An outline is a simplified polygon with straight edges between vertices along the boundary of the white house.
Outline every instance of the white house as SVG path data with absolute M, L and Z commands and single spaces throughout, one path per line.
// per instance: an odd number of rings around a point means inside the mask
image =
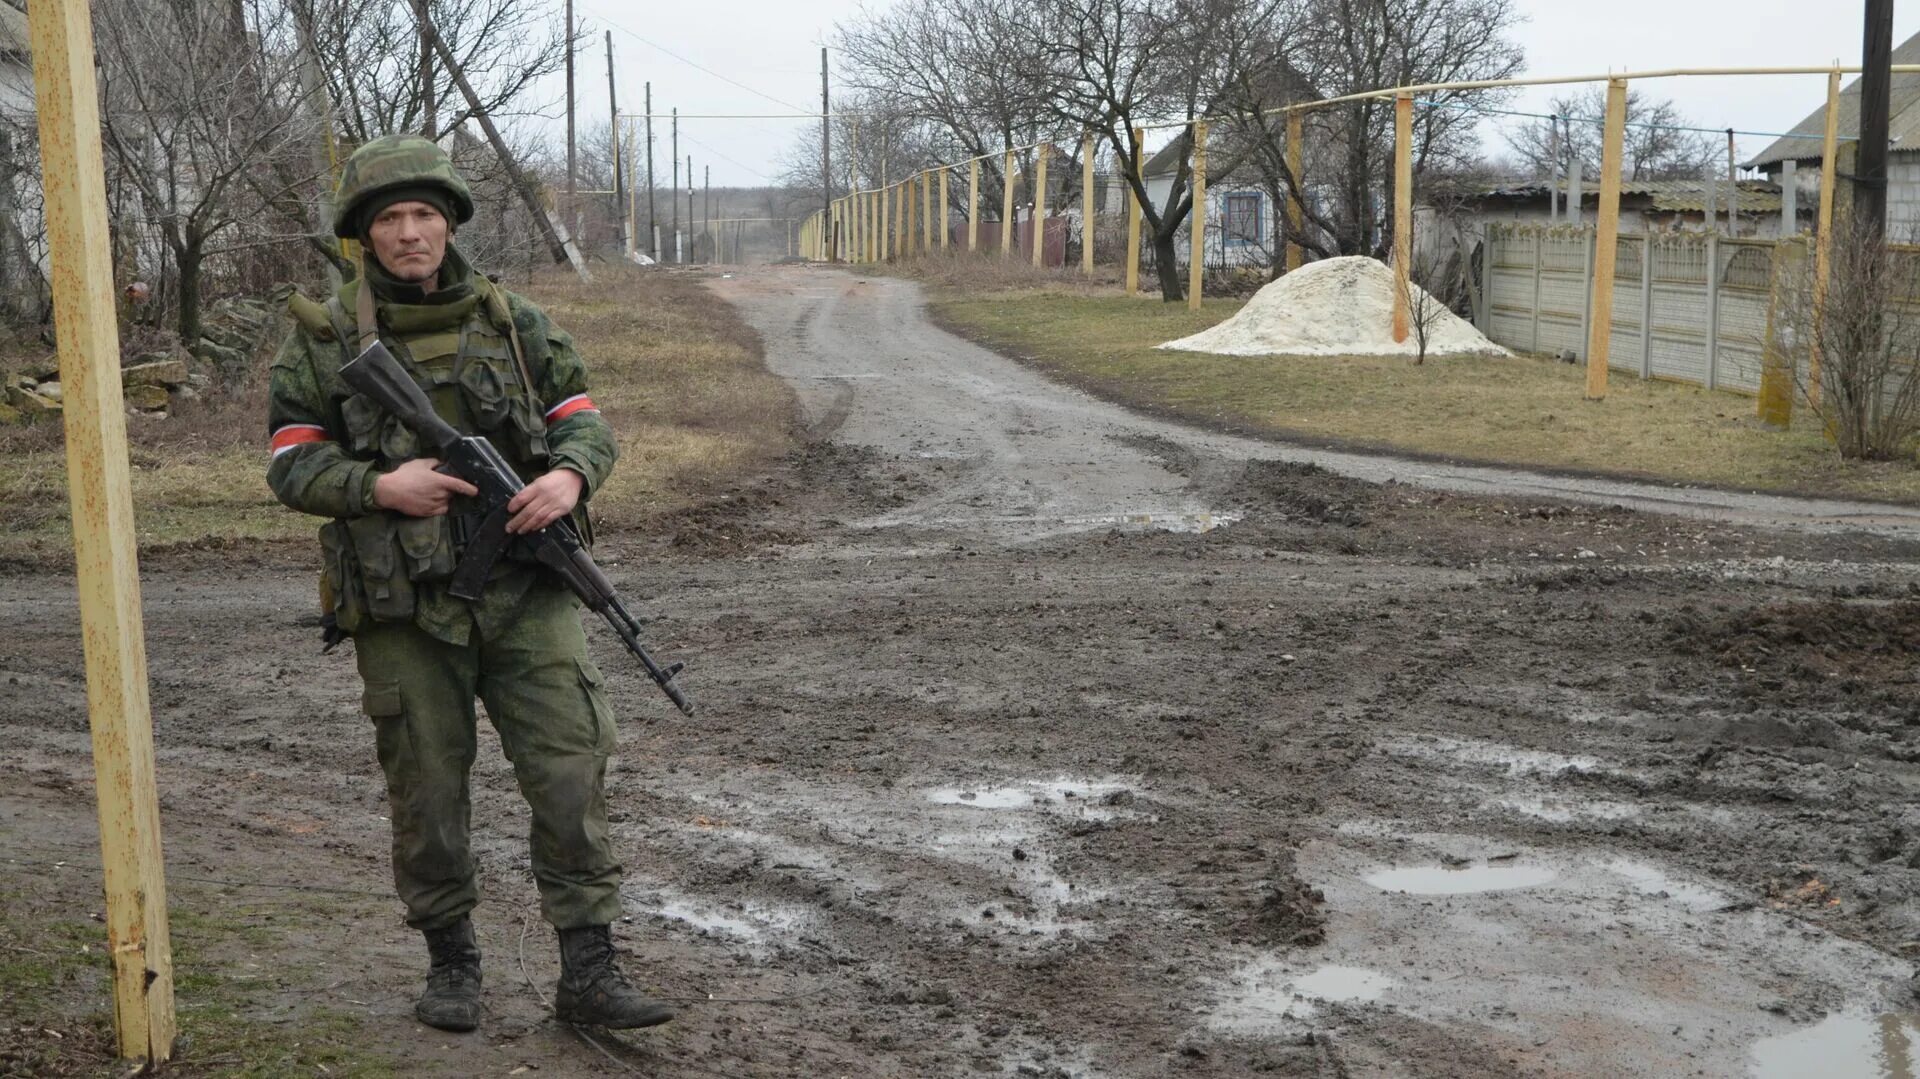
M 1239 176 L 1209 176 L 1206 209 L 1207 230 L 1205 259 L 1208 266 L 1266 268 L 1274 262 L 1273 238 L 1275 202 L 1262 188 Z M 1180 141 L 1176 139 L 1151 157 L 1141 169 L 1150 201 L 1157 207 L 1164 206 L 1180 166 Z M 1177 248 L 1183 263 L 1191 247 L 1185 240 Z

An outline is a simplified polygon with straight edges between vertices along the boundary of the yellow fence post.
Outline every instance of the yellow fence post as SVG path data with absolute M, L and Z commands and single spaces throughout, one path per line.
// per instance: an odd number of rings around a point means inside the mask
M 1203 120 L 1195 120 L 1193 127 L 1194 146 L 1193 151 L 1192 209 L 1190 213 L 1190 234 L 1191 240 L 1188 307 L 1197 312 L 1202 304 L 1205 244 L 1208 215 L 1207 196 L 1207 123 Z
M 1143 205 L 1132 183 L 1128 184 L 1129 215 L 1125 261 L 1125 292 L 1131 296 L 1139 294 L 1139 268 L 1143 210 Z M 1140 174 L 1144 131 L 1137 127 L 1130 131 L 1128 175 L 1144 186 L 1144 179 Z
M 886 262 L 892 259 L 892 249 L 890 231 L 890 202 L 889 189 L 883 180 L 876 192 L 877 200 L 877 222 L 876 237 L 878 261 Z
M 1044 268 L 1045 223 L 1047 214 L 1047 182 L 1049 147 L 1043 142 L 1036 151 L 1035 194 L 1032 218 L 1033 228 L 1033 240 L 1032 263 L 1035 268 Z
M 922 251 L 923 255 L 931 254 L 934 246 L 933 239 L 933 197 L 934 179 L 932 171 L 921 173 L 921 219 Z
M 980 159 L 976 157 L 970 160 L 969 187 L 967 218 L 968 235 L 967 250 L 971 253 L 977 250 L 979 234 L 980 178 Z
M 1010 149 L 1005 152 L 1003 166 L 1003 205 L 1001 223 L 1001 257 L 1011 258 L 1013 254 L 1013 228 L 1015 176 L 1015 152 Z
M 1094 269 L 1094 222 L 1096 205 L 1094 152 L 1095 144 L 1093 136 L 1089 133 L 1083 135 L 1082 152 L 1082 246 L 1082 270 L 1084 276 L 1091 277 Z
M 1586 397 L 1593 400 L 1603 400 L 1607 393 L 1615 273 L 1618 239 L 1619 202 L 1622 178 L 1624 135 L 1628 89 L 1627 80 L 1609 79 L 1607 90 L 1607 107 L 1603 140 L 1598 215 L 1593 262 L 1587 354 Z
M 949 167 L 943 165 L 939 171 L 938 217 L 939 245 L 942 252 L 946 252 L 949 246 L 951 230 L 950 226 Z
M 1286 247 L 1286 270 L 1291 272 L 1300 268 L 1304 262 L 1304 246 L 1298 241 L 1303 230 L 1304 218 L 1300 202 L 1302 196 L 1303 128 L 1303 114 L 1293 109 L 1286 115 L 1287 163 L 1292 180 L 1286 211 L 1288 223 L 1288 241 Z
M 1831 272 L 1831 247 L 1835 216 L 1838 146 L 1838 120 L 1841 74 L 1836 70 L 1829 73 L 1824 135 L 1814 289 L 1815 326 L 1809 359 L 1807 395 L 1810 407 L 1819 409 L 1822 398 L 1822 356 L 1819 341 L 1824 322 L 1824 305 Z
M 89 5 L 79 0 L 36 0 L 28 13 L 58 348 L 73 538 L 92 744 L 117 1042 L 120 1055 L 156 1063 L 170 1059 L 176 1030 L 172 970 L 134 516 L 129 470 L 99 106 Z
M 1394 287 L 1392 321 L 1393 341 L 1404 343 L 1409 336 L 1410 268 L 1412 249 L 1413 182 L 1412 177 L 1412 125 L 1414 101 L 1412 95 L 1403 93 L 1395 97 L 1394 250 Z

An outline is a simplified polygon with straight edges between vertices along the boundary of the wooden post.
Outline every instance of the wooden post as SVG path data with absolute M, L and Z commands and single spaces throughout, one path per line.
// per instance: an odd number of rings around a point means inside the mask
M 922 251 L 923 255 L 930 255 L 934 247 L 933 230 L 933 199 L 934 177 L 931 171 L 921 173 L 921 219 Z
M 1044 268 L 1045 242 L 1045 224 L 1047 213 L 1047 179 L 1049 146 L 1043 142 L 1036 151 L 1035 194 L 1032 214 L 1033 236 L 1032 264 L 1036 268 Z
M 1412 134 L 1413 95 L 1403 93 L 1395 96 L 1394 255 L 1394 286 L 1391 335 L 1396 343 L 1405 342 L 1409 335 L 1410 270 L 1412 231 Z
M 120 1056 L 158 1062 L 171 1059 L 175 1035 L 174 994 L 133 507 L 126 436 L 97 81 L 89 5 L 81 0 L 38 0 L 28 13 L 61 381 L 69 492 L 94 764 L 117 1043 Z
M 976 157 L 969 161 L 970 168 L 967 219 L 968 236 L 967 249 L 970 253 L 977 251 L 979 232 L 980 180 L 980 159 Z
M 1082 152 L 1082 270 L 1084 276 L 1091 277 L 1094 269 L 1094 223 L 1096 207 L 1094 154 L 1095 144 L 1092 134 L 1083 135 Z
M 1128 186 L 1129 215 L 1125 261 L 1125 293 L 1130 296 L 1139 295 L 1139 268 L 1143 207 L 1139 194 L 1131 181 Z M 1128 175 L 1144 188 L 1144 178 L 1140 175 L 1142 154 L 1143 130 L 1137 127 L 1130 131 Z
M 876 192 L 876 208 L 877 224 L 876 233 L 877 261 L 887 262 L 891 256 L 890 244 L 889 197 L 888 189 L 883 180 Z
M 1304 216 L 1300 203 L 1305 194 L 1302 179 L 1303 143 L 1303 117 L 1300 111 L 1288 111 L 1286 124 L 1287 162 L 1292 181 L 1287 208 L 1288 222 L 1288 242 L 1286 246 L 1286 270 L 1291 272 L 1300 268 L 1304 262 L 1304 247 L 1298 242 L 1304 227 Z
M 1586 395 L 1589 400 L 1603 400 L 1607 393 L 1614 284 L 1617 250 L 1620 193 L 1622 178 L 1624 135 L 1628 86 L 1625 79 L 1609 79 L 1602 157 L 1591 289 L 1589 303 L 1592 314 L 1588 325 Z
M 1815 328 L 1809 358 L 1807 396 L 1810 407 L 1818 409 L 1822 397 L 1821 374 L 1822 358 L 1819 341 L 1825 298 L 1831 271 L 1831 246 L 1834 228 L 1836 187 L 1838 170 L 1838 121 L 1841 74 L 1837 69 L 1829 73 L 1824 135 L 1814 289 Z
M 1207 124 L 1204 120 L 1195 120 L 1193 130 L 1194 144 L 1192 162 L 1192 209 L 1190 213 L 1190 234 L 1191 240 L 1188 305 L 1190 310 L 1199 311 L 1202 303 L 1206 228 L 1209 214 L 1207 198 Z
M 942 166 L 939 171 L 938 219 L 939 247 L 944 254 L 949 247 L 951 230 L 950 225 L 949 167 Z
M 1015 170 L 1015 152 L 1010 149 L 1005 152 L 1003 164 L 1003 203 L 1001 223 L 1001 256 L 1010 259 L 1013 255 L 1013 230 Z

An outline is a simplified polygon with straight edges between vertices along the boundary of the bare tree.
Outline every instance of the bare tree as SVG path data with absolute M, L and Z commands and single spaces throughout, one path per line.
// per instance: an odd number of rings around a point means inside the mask
M 1823 297 L 1815 295 L 1815 260 L 1802 247 L 1782 245 L 1781 255 L 1791 260 L 1783 269 L 1778 290 L 1776 363 L 1793 363 L 1799 388 L 1806 398 L 1813 353 L 1819 360 L 1818 402 L 1814 410 L 1831 433 L 1836 449 L 1845 458 L 1880 460 L 1910 459 L 1920 435 L 1920 378 L 1913 377 L 1915 357 L 1920 357 L 1920 256 L 1908 251 L 1888 252 L 1884 245 L 1862 241 L 1831 244 L 1829 281 Z M 1836 238 L 1854 239 L 1856 233 L 1843 221 L 1835 221 Z
M 1626 105 L 1626 127 L 1623 160 L 1628 180 L 1692 179 L 1724 162 L 1725 142 L 1718 136 L 1695 130 L 1671 100 L 1655 98 L 1629 87 Z M 1550 109 L 1562 123 L 1557 139 L 1545 121 L 1517 125 L 1507 130 L 1504 137 L 1522 165 L 1537 177 L 1553 174 L 1555 164 L 1580 160 L 1584 175 L 1596 177 L 1600 174 L 1606 91 L 1592 86 L 1578 93 L 1554 98 Z
M 251 197 L 248 175 L 263 172 L 267 162 L 293 154 L 306 134 L 298 91 L 266 76 L 266 58 L 291 52 L 289 24 L 262 9 L 255 26 L 238 25 L 228 6 L 105 0 L 96 5 L 106 142 L 116 167 L 115 179 L 131 193 L 132 203 L 124 217 L 154 230 L 173 266 L 178 335 L 191 348 L 200 339 L 203 276 L 209 256 L 262 243 L 283 243 L 287 237 L 259 235 L 260 204 Z
M 1524 57 L 1509 35 L 1519 18 L 1510 0 L 1307 0 L 1307 6 L 1290 28 L 1287 57 L 1302 82 L 1324 99 L 1397 86 L 1496 80 L 1516 75 Z M 1286 179 L 1286 192 L 1313 227 L 1293 239 L 1320 255 L 1385 254 L 1393 234 L 1391 177 L 1394 102 L 1388 97 L 1335 105 L 1308 114 L 1309 135 L 1317 153 L 1306 178 L 1289 177 L 1283 160 L 1268 160 L 1265 167 Z M 1445 90 L 1422 94 L 1415 113 L 1412 154 L 1416 185 L 1432 170 L 1457 169 L 1478 159 L 1479 149 L 1474 130 L 1485 108 L 1500 98 L 1496 90 Z M 1282 154 L 1281 140 L 1271 138 L 1269 154 Z

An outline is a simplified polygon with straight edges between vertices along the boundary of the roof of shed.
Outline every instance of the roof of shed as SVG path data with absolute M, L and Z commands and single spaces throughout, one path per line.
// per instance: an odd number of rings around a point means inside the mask
M 1891 76 L 1889 136 L 1894 151 L 1920 151 L 1920 74 L 1895 73 Z M 1746 163 L 1746 168 L 1762 167 L 1791 159 L 1798 161 L 1819 160 L 1823 157 L 1826 108 L 1824 103 L 1791 130 Z M 1842 92 L 1839 101 L 1838 134 L 1843 139 L 1858 138 L 1861 107 L 1860 79 L 1856 77 Z M 1893 50 L 1892 63 L 1896 65 L 1920 64 L 1920 34 L 1916 34 Z

